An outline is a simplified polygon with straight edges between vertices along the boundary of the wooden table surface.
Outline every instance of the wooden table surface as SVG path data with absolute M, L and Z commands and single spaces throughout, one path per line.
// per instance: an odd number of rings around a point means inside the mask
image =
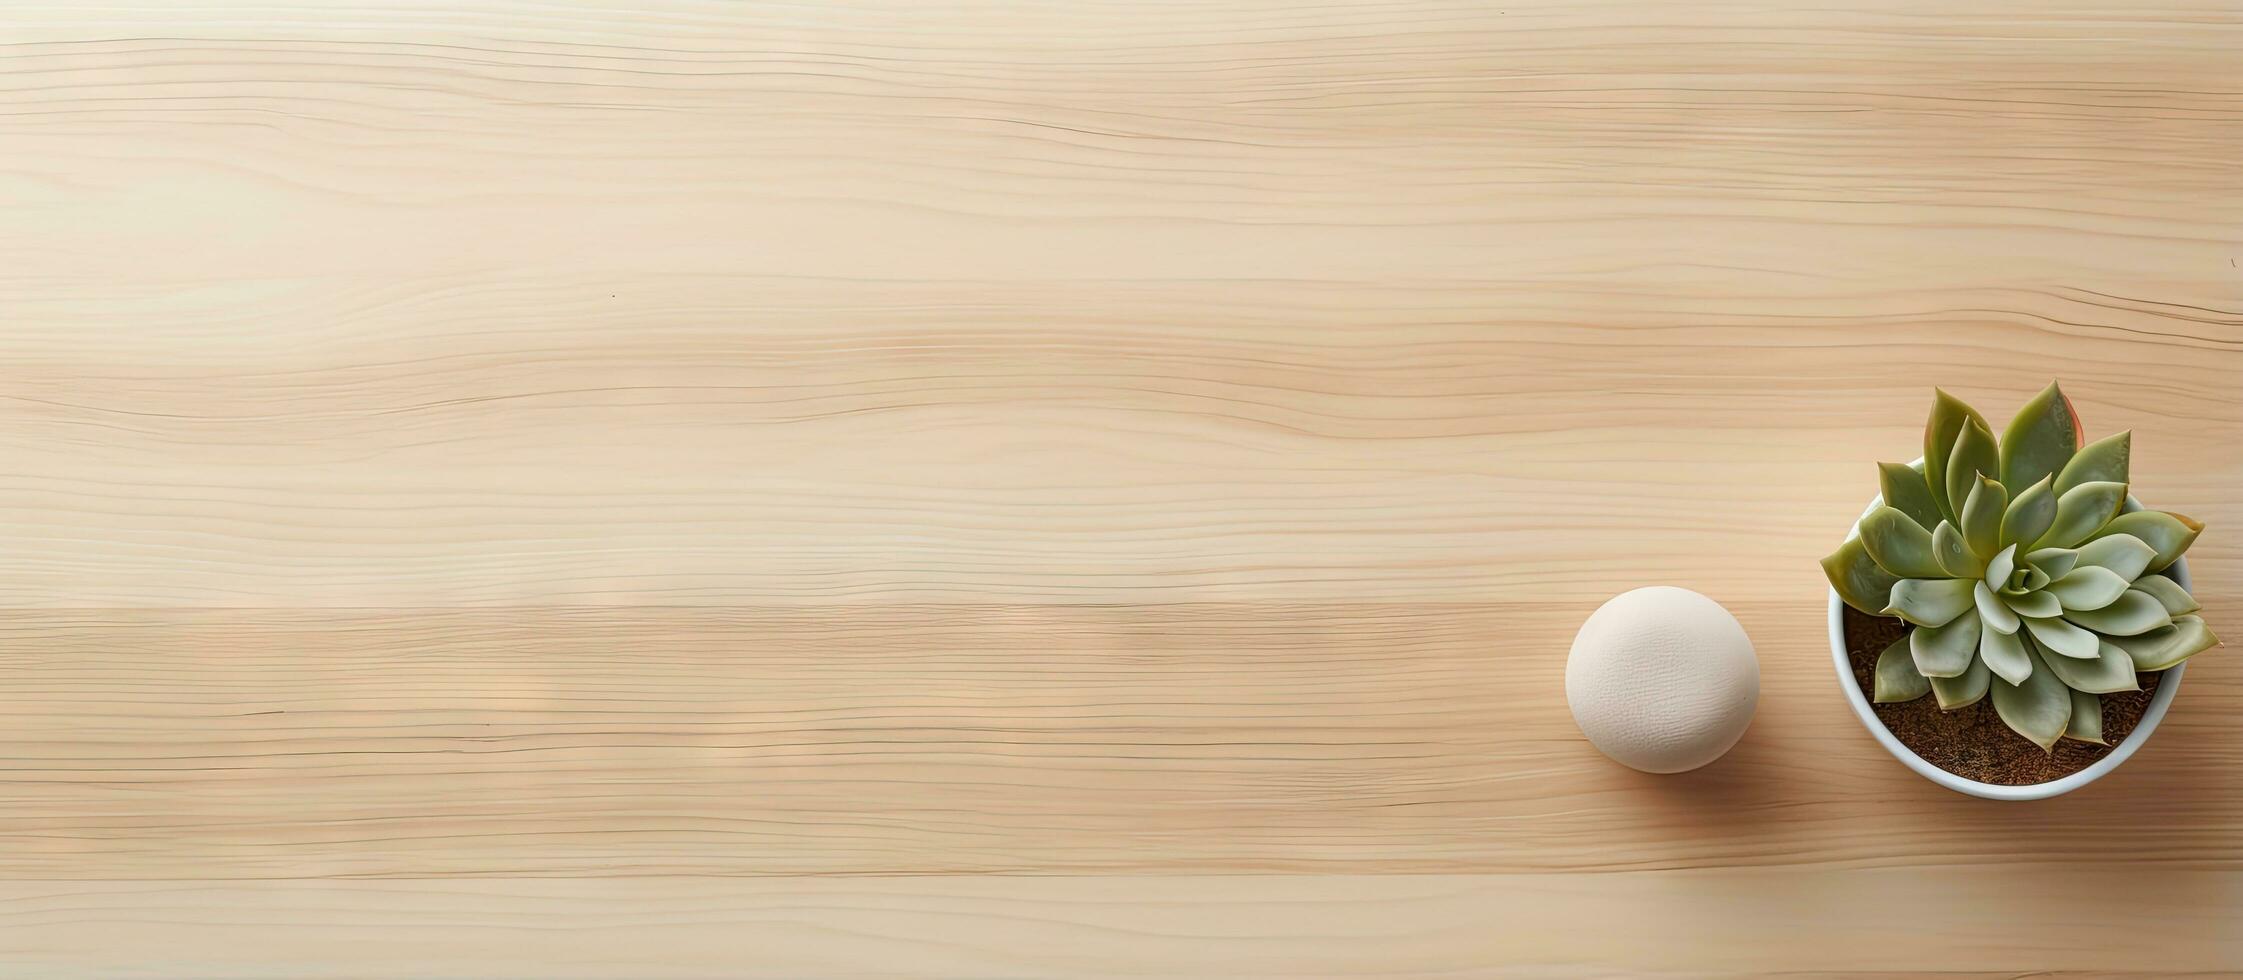
M 1372 975 L 2243 970 L 2243 653 L 2200 657 L 2156 738 L 2112 777 L 2054 802 L 2006 806 L 1945 793 L 1885 756 L 1847 710 L 1827 658 L 1822 556 L 1874 488 L 1873 460 L 1912 458 L 1935 383 L 1999 416 L 2060 377 L 2095 435 L 2134 427 L 2139 495 L 2211 523 L 2192 563 L 2212 623 L 2243 633 L 2243 14 L 2232 0 L 1661 4 L 1556 2 L 560 3 L 82 5 L 48 1 L 0 15 L 0 760 L 0 971 L 10 976 Z M 1760 713 L 1730 757 L 1688 776 L 1646 777 L 1603 760 L 1576 734 L 1561 695 L 1568 639 L 1604 597 L 1656 582 L 1703 590 L 1739 614 L 1763 661 Z

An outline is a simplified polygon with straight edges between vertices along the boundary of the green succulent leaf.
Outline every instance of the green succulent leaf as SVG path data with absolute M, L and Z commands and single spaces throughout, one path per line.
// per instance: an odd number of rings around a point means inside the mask
M 2143 591 L 2128 588 L 2116 601 L 2097 609 L 2066 611 L 2065 618 L 2079 626 L 2107 636 L 2132 636 L 2172 625 L 2172 618 L 2158 599 Z
M 2057 499 L 2053 492 L 2051 479 L 2045 477 L 2016 493 L 2009 504 L 2001 520 L 1999 541 L 2004 544 L 2028 544 L 2038 541 L 2054 521 Z
M 1859 536 L 1850 538 L 1830 555 L 1821 560 L 1821 564 L 1833 589 L 1847 605 L 1869 615 L 1882 615 L 1890 593 L 1899 578 L 1878 567 L 1868 553 Z
M 1902 578 L 1939 578 L 1947 574 L 1936 557 L 1931 533 L 1897 508 L 1886 506 L 1877 508 L 1859 523 L 1860 539 L 1878 566 Z
M 1933 530 L 1933 543 L 1935 556 L 1942 568 L 1951 578 L 1976 578 L 1981 576 L 1985 568 L 1984 561 L 1970 551 L 1959 528 L 1953 522 L 1943 521 Z
M 2102 734 L 2102 721 L 2101 700 L 2099 695 L 2073 689 L 2071 693 L 2072 711 L 2064 736 L 2069 739 L 2107 746 Z
M 1999 597 L 2021 617 L 2046 619 L 2060 617 L 2063 611 L 2061 604 L 2055 596 L 2045 591 L 2034 591 L 2029 593 L 2004 595 Z
M 1905 636 L 1890 643 L 1879 655 L 1874 670 L 1874 702 L 1879 703 L 1893 703 L 1913 701 L 1931 692 L 1930 682 L 1914 667 L 1910 645 Z
M 2080 565 L 2064 578 L 2049 584 L 2045 591 L 2054 596 L 2067 611 L 2097 610 L 2115 602 L 2127 589 L 2127 581 L 2109 569 L 2095 565 Z
M 1990 670 L 1983 661 L 1974 659 L 1968 670 L 1962 676 L 1950 678 L 1927 678 L 1940 708 L 1944 710 L 1955 710 L 1976 703 L 1986 696 L 1991 678 Z
M 2133 661 L 2126 653 L 2108 642 L 2098 644 L 2098 656 L 2093 659 L 2076 659 L 2062 656 L 2044 657 L 2042 661 L 2068 688 L 2094 694 L 2138 690 L 2139 686 Z
M 2164 670 L 2182 662 L 2194 655 L 2219 644 L 2218 639 L 2198 615 L 2175 616 L 2173 625 L 2136 636 L 2111 637 L 2108 641 L 2127 653 L 2133 661 L 2136 670 L 2146 672 Z
M 1990 693 L 1997 714 L 2008 727 L 2048 751 L 2067 729 L 2071 713 L 2070 691 L 2052 671 L 2041 669 L 2040 658 L 2028 647 L 2025 654 L 2034 661 L 2032 673 L 2019 685 L 1996 678 L 1991 684 Z
M 1989 560 L 1983 580 L 1990 588 L 1998 590 L 2006 587 L 2015 570 L 2015 545 L 2004 548 Z
M 1992 672 L 2010 684 L 2018 684 L 2026 680 L 2033 668 L 2030 660 L 2025 653 L 2025 639 L 2013 633 L 2006 634 L 1989 629 L 1983 631 L 1980 639 L 1979 656 Z
M 2076 455 L 2081 428 L 2071 405 L 2056 383 L 2051 383 L 2016 413 L 2000 439 L 1999 458 L 2001 480 L 2014 495 L 2046 478 L 2050 480 Z
M 2161 575 L 2147 575 L 2133 581 L 2131 588 L 2149 595 L 2156 599 L 2171 617 L 2199 611 L 2201 606 L 2186 589 L 2173 580 Z
M 2024 621 L 2027 631 L 2040 647 L 2061 656 L 2079 659 L 2091 659 L 2097 656 L 2097 637 L 2092 633 L 2061 619 L 2027 617 Z
M 2094 534 L 2096 538 L 2122 534 L 2137 538 L 2154 548 L 2156 553 L 2148 567 L 2148 571 L 2161 571 L 2168 567 L 2186 551 L 2203 529 L 2202 524 L 2185 516 L 2168 512 L 2142 510 L 2118 515 Z
M 1977 652 L 1981 630 L 1978 614 L 1974 610 L 1962 614 L 1944 626 L 1919 628 L 1909 633 L 1912 657 L 1917 670 L 1927 677 L 1954 677 L 1965 673 Z
M 2062 469 L 2055 480 L 2054 489 L 2058 496 L 2084 483 L 2101 482 L 2129 483 L 2130 445 L 2131 431 L 2126 431 L 2101 439 L 2082 447 Z
M 1951 498 L 1946 477 L 1947 467 L 1954 446 L 1966 426 L 1974 424 L 1983 429 L 1986 425 L 1984 418 L 1972 407 L 1942 390 L 1935 390 L 1935 403 L 1929 415 L 1925 431 L 1924 466 L 1927 487 L 1944 517 L 1951 520 L 1958 519 L 1964 500 Z
M 2015 611 L 1989 588 L 1985 581 L 1981 580 L 1974 583 L 1973 590 L 1974 607 L 1980 615 L 1983 624 L 1989 631 L 2014 634 L 2021 628 L 2021 620 Z
M 1970 579 L 1903 579 L 1893 584 L 1888 597 L 1888 605 L 1878 614 L 1898 617 L 1919 627 L 1936 627 L 1946 625 L 1974 606 Z
M 2080 560 L 2080 554 L 2077 550 L 2056 548 L 2043 548 L 2031 552 L 2024 556 L 2026 564 L 2040 571 L 2051 580 L 2061 578 L 2070 572 Z
M 2059 497 L 2056 517 L 2048 530 L 2028 548 L 2036 549 L 2049 547 L 2070 548 L 2088 540 L 2108 525 L 2117 514 L 2126 497 L 2126 485 L 2108 482 L 2088 482 L 2073 488 Z
M 1981 422 L 1966 423 L 1960 432 L 1947 462 L 1945 477 L 1951 501 L 1957 501 L 1965 508 L 1959 516 L 1967 539 L 1981 555 L 1991 554 L 1991 546 L 1981 549 L 1967 508 L 1977 485 L 1983 482 L 1992 482 L 1999 488 L 1996 446 L 1992 434 Z M 1998 502 L 1991 505 L 1991 520 L 1987 522 L 1988 534 L 1998 536 L 2000 514 L 2007 508 L 2008 494 L 2005 488 L 1998 496 Z
M 1981 558 L 1992 558 L 1999 549 L 2000 520 L 2007 507 L 2007 493 L 1998 482 L 1984 477 L 1977 477 L 1965 497 L 1960 525 L 1966 545 L 1973 554 Z
M 1930 490 L 1923 472 L 1915 466 L 1896 463 L 1879 463 L 1881 493 L 1884 503 L 1901 511 L 1926 530 L 1934 528 L 1944 517 Z
M 2141 577 L 2158 554 L 2155 548 L 2131 534 L 2116 533 L 2096 538 L 2078 548 L 2079 562 L 2084 565 L 2107 568 L 2124 580 L 2132 581 Z

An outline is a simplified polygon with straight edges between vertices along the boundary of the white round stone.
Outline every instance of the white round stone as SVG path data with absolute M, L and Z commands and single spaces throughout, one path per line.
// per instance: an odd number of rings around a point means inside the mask
M 1718 759 L 1740 739 L 1752 718 L 1759 690 L 1759 668 L 1752 644 L 1738 621 L 1720 605 L 1697 591 L 1656 585 L 1617 595 L 1594 612 L 1578 631 L 1567 661 L 1565 694 L 1577 725 L 1595 747 L 1620 763 L 1650 773 L 1675 773 L 1697 768 Z

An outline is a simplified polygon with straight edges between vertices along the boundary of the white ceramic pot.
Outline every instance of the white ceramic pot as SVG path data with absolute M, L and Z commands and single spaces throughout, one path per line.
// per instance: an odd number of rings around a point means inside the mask
M 1843 602 L 1833 587 L 1829 596 L 1828 620 L 1831 646 L 1840 684 L 1856 715 L 1880 745 L 1906 766 L 1939 785 L 1964 794 L 1994 800 L 2037 800 L 2064 794 L 2087 785 L 2118 767 L 2143 745 L 2165 715 L 2182 679 L 2185 663 L 2165 670 L 2142 718 L 2112 752 L 2082 770 L 2050 782 L 2017 786 L 1990 784 L 1957 776 L 1925 760 L 1901 743 L 1876 716 L 1868 693 L 1862 690 L 1853 673 L 1843 628 Z M 2185 558 L 2177 560 L 2170 570 L 2171 577 L 2186 589 L 2191 585 Z M 1863 517 L 1883 504 L 1881 495 L 1872 500 Z M 1849 533 L 1849 539 L 1858 534 L 1858 529 Z

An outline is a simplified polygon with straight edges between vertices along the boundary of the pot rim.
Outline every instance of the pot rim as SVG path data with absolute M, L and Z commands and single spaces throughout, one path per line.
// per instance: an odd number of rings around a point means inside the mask
M 2018 786 L 1986 783 L 1957 775 L 1928 762 L 1901 743 L 1876 715 L 1871 702 L 1854 676 L 1844 634 L 1843 601 L 1834 588 L 1828 588 L 1828 625 L 1834 661 L 1840 684 L 1855 714 L 1879 744 L 1903 764 L 1929 780 L 1954 791 L 1986 799 L 2019 801 L 2044 799 L 2077 790 L 2117 768 L 2146 742 L 2166 713 L 2178 689 L 2186 663 L 2166 669 L 2143 716 L 2125 738 L 2109 754 L 2077 772 L 2048 782 Z M 2184 558 L 2180 558 L 2169 569 L 2170 576 L 2186 589 L 2191 585 Z M 1864 509 L 1863 518 L 1883 504 L 1881 493 Z M 1849 530 L 1848 539 L 1858 535 L 1858 517 L 1855 527 Z

